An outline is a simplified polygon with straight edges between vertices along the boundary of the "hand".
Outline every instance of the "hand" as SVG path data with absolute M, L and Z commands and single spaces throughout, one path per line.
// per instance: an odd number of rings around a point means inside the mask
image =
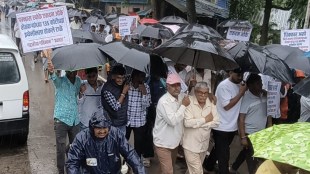
M 51 72 L 51 74 L 54 73 L 54 66 L 51 60 L 48 60 L 48 64 L 47 68 L 50 74 Z
M 189 96 L 185 96 L 182 101 L 182 106 L 183 104 L 186 108 L 190 103 L 190 101 Z
M 148 94 L 147 93 L 147 92 L 146 88 L 144 84 L 139 84 L 139 87 L 138 88 L 140 92 L 144 95 Z
M 122 91 L 123 94 L 127 94 L 128 91 L 130 87 L 129 84 L 125 84 Z
M 248 89 L 246 84 L 244 84 L 240 86 L 239 91 L 240 94 L 244 95 L 244 94 L 247 90 Z
M 84 84 L 83 83 L 80 87 L 80 93 L 84 93 L 86 89 L 86 85 Z
M 243 145 L 246 149 L 248 146 L 248 142 L 247 138 L 242 138 L 241 141 L 241 145 Z
M 207 123 L 213 121 L 213 114 L 211 113 L 205 117 L 205 123 Z

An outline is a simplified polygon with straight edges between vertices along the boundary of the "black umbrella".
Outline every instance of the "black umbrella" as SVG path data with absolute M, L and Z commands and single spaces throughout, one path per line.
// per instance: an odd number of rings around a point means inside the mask
M 99 9 L 93 9 L 90 13 L 90 15 L 95 16 L 103 16 L 106 14 L 104 12 Z
M 152 52 L 150 49 L 136 44 L 133 44 L 129 42 L 124 41 L 122 42 L 115 42 L 109 43 L 104 45 L 99 48 L 101 50 L 117 62 L 130 67 L 146 73 L 151 74 L 152 73 L 150 67 L 151 66 L 153 66 L 152 62 L 156 63 L 155 67 L 161 68 L 165 67 L 165 64 L 161 58 L 159 57 L 158 56 L 159 60 L 153 60 L 150 58 L 155 56 L 151 56 Z
M 305 97 L 310 98 L 310 76 L 307 77 L 298 83 L 293 87 L 294 92 Z
M 71 29 L 72 36 L 73 38 L 82 39 L 87 39 L 94 40 L 92 36 L 90 31 L 79 29 Z
M 264 47 L 268 50 L 279 57 L 280 59 L 284 60 L 287 65 L 291 68 L 298 69 L 303 71 L 308 74 L 310 74 L 310 59 L 305 56 L 304 57 L 304 52 L 298 48 L 276 44 L 271 44 Z
M 92 67 L 96 67 L 100 65 L 104 65 L 106 63 L 106 59 L 104 55 L 99 49 L 100 45 L 96 43 L 78 43 L 80 44 L 75 44 L 56 49 L 57 50 L 53 51 L 52 60 L 55 69 L 72 71 L 75 70 L 83 69 Z
M 217 27 L 224 27 L 222 28 L 229 27 L 234 27 L 249 28 L 253 28 L 253 26 L 249 21 L 245 20 L 229 19 L 231 20 L 226 20 L 220 23 L 220 25 L 219 23 Z
M 107 19 L 109 22 L 108 23 L 113 26 L 118 26 L 119 24 L 119 17 L 126 16 L 128 15 L 123 14 L 119 14 L 119 16 L 115 18 L 107 18 Z
M 176 34 L 180 33 L 191 32 L 198 32 L 203 34 L 207 34 L 211 36 L 211 37 L 222 38 L 222 36 L 214 29 L 208 26 L 203 25 L 199 24 L 190 24 L 185 26 L 184 26 L 178 29 L 178 32 L 177 30 Z
M 159 23 L 164 24 L 189 24 L 186 20 L 180 17 L 176 16 L 167 16 L 159 20 Z
M 169 29 L 163 26 L 164 27 L 160 28 L 161 26 L 158 25 L 155 27 L 151 25 L 140 25 L 135 29 L 133 30 L 133 34 L 137 34 L 142 37 L 148 37 L 158 39 L 168 39 L 172 37 L 173 36 L 173 32 Z
M 294 83 L 292 76 L 291 70 L 290 69 L 286 63 L 278 57 L 267 50 L 263 47 L 249 43 L 240 42 L 237 44 L 228 50 L 228 51 L 233 57 L 242 69 L 249 72 L 260 73 L 274 77 L 284 82 Z
M 155 49 L 154 52 L 159 55 L 170 59 L 176 63 L 186 64 L 197 68 L 201 68 L 215 70 L 229 70 L 234 69 L 239 67 L 237 63 L 233 59 L 230 54 L 220 47 L 217 41 L 213 40 L 209 35 L 196 32 L 188 32 L 186 33 L 180 33 L 169 40 Z
M 87 23 L 94 23 L 103 25 L 107 25 L 107 23 L 103 16 L 92 16 L 88 17 L 85 21 Z

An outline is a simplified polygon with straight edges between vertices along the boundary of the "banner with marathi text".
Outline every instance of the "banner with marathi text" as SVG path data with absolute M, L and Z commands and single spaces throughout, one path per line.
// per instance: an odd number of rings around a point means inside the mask
M 310 29 L 298 29 L 294 30 L 281 30 L 281 45 L 284 45 L 292 47 L 297 47 L 302 50 L 305 51 L 310 51 Z

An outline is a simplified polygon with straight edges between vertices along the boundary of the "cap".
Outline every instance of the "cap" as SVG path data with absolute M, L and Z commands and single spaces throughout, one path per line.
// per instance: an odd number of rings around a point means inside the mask
M 237 68 L 231 71 L 235 72 L 233 73 L 243 73 L 243 70 L 241 68 Z
M 181 83 L 181 79 L 178 74 L 176 74 L 172 73 L 168 75 L 166 82 L 168 84 L 172 84 Z

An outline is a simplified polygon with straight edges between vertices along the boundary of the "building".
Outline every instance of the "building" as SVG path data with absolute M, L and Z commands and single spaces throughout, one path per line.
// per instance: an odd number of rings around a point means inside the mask
M 114 12 L 128 14 L 134 12 L 136 12 L 150 9 L 150 5 L 148 2 L 148 0 L 130 0 L 126 1 L 129 3 L 124 3 L 124 0 L 102 0 L 99 2 L 103 5 L 105 13 L 112 13 Z

